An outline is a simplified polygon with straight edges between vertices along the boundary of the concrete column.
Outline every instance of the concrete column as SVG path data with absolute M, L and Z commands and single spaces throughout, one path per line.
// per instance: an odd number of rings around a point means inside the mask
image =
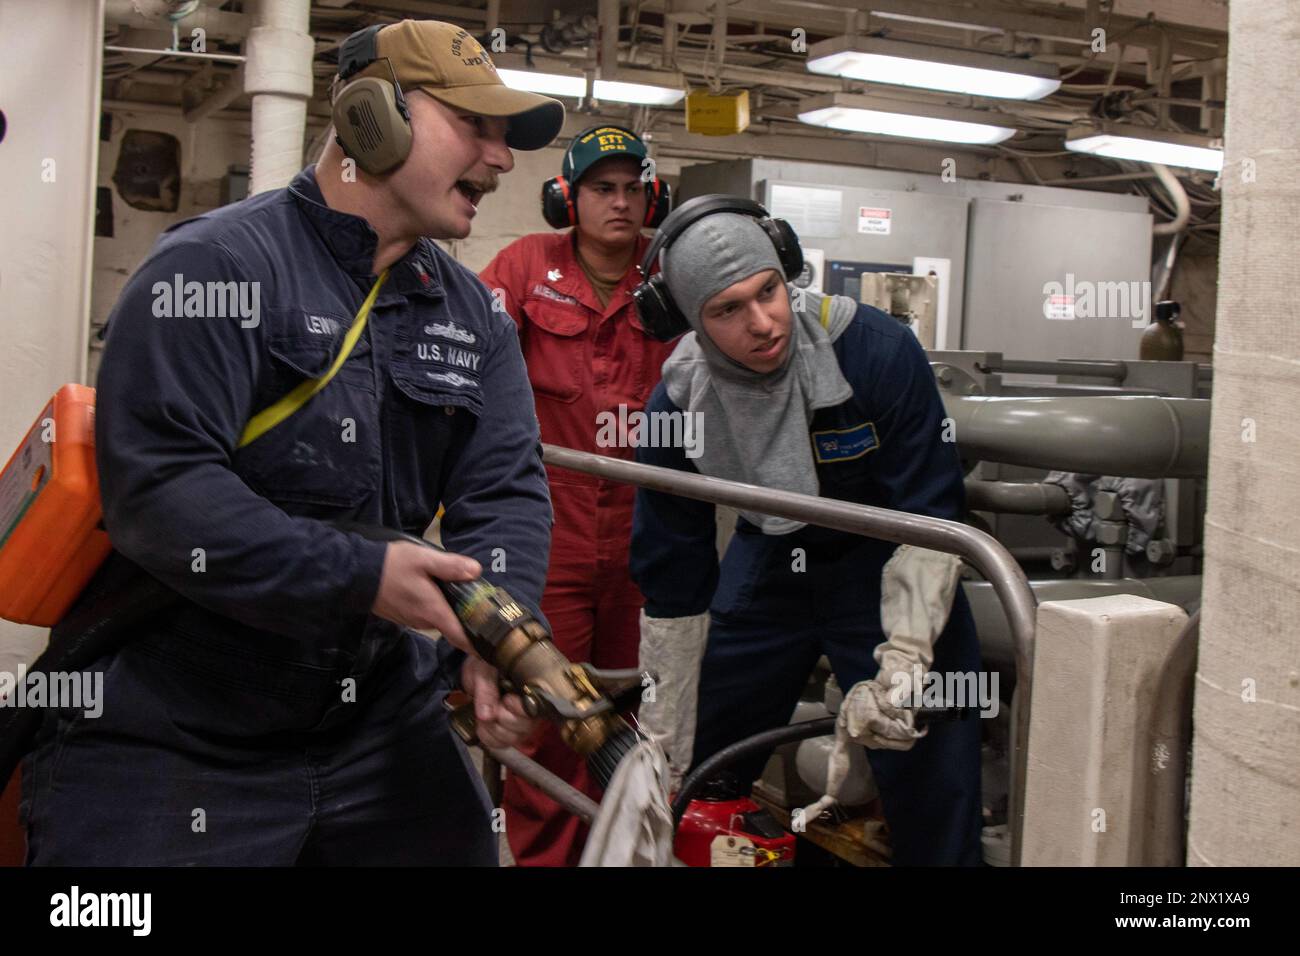
M 1295 506 L 1300 479 L 1300 329 L 1294 299 L 1300 282 L 1295 225 L 1300 219 L 1300 116 L 1295 107 L 1300 100 L 1300 0 L 1233 0 L 1230 11 L 1223 204 L 1205 543 L 1205 587 L 1195 699 L 1192 785 L 1187 864 L 1300 866 L 1300 510 Z

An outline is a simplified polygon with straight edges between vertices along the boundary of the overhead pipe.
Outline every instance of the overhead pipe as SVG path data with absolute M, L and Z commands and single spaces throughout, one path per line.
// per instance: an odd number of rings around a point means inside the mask
M 1152 163 L 1152 169 L 1169 194 L 1174 203 L 1176 212 L 1174 220 L 1153 227 L 1153 234 L 1158 236 L 1176 234 L 1185 228 L 1190 218 L 1191 209 L 1189 199 L 1183 186 L 1165 165 Z
M 597 11 L 599 30 L 599 56 L 600 78 L 606 80 L 616 80 L 618 72 L 618 44 L 620 13 L 620 5 L 618 0 L 599 0 Z
M 1186 241 L 1187 236 L 1175 235 L 1170 238 L 1167 250 L 1158 268 L 1154 271 L 1152 301 L 1157 302 L 1165 300 L 1167 291 L 1171 283 L 1175 265 L 1181 243 Z
M 1083 184 L 1091 184 L 1109 182 L 1128 181 L 1155 178 L 1155 173 L 1146 170 L 1146 172 L 1124 173 L 1079 177 L 1069 177 L 1044 180 L 1041 185 L 1050 186 L 1075 186 Z
M 286 186 L 301 169 L 306 128 L 307 103 L 313 93 L 313 74 L 314 40 L 309 34 L 310 0 L 262 0 L 257 12 L 256 23 L 247 38 L 244 91 L 252 97 L 252 149 L 250 195 Z
M 677 53 L 677 43 L 678 35 L 677 22 L 673 15 L 674 11 L 674 0 L 664 0 L 664 10 L 661 60 L 660 64 L 663 69 L 674 69 Z
M 167 16 L 170 6 L 164 0 L 106 0 L 104 11 L 104 21 L 106 25 L 154 29 L 175 23 L 180 34 L 190 36 L 192 29 L 203 28 L 208 38 L 241 39 L 247 35 L 252 25 L 251 18 L 245 14 L 227 12 L 204 6 L 197 7 L 192 13 L 173 21 Z
M 242 55 L 199 52 L 186 49 L 173 50 L 167 49 L 156 49 L 110 45 L 105 45 L 103 49 L 107 52 L 130 54 L 141 54 L 153 56 L 160 59 L 170 57 L 213 60 L 227 62 L 241 63 L 246 59 Z
M 943 395 L 945 407 L 954 424 L 957 443 L 963 458 L 1045 469 L 1141 478 L 1189 478 L 1206 476 L 1209 436 L 1210 400 L 1140 395 L 1047 397 L 986 397 Z
M 711 83 L 715 92 L 721 88 L 723 70 L 725 63 L 728 28 L 728 18 L 727 3 L 719 1 L 714 4 L 714 15 L 711 34 L 713 46 L 713 70 Z

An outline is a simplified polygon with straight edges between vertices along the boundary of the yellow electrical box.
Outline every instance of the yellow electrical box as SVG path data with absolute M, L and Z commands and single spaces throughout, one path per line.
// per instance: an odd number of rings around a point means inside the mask
M 744 131 L 749 126 L 749 98 L 747 90 L 729 94 L 715 94 L 702 90 L 689 93 L 686 99 L 686 126 L 689 133 L 719 136 L 733 135 Z

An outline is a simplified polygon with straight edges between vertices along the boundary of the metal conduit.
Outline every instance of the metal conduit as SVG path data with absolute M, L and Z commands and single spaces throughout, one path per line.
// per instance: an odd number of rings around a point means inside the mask
M 1021 838 L 1026 752 L 1032 695 L 1031 687 L 1033 646 L 1037 602 L 1022 569 L 1003 546 L 988 534 L 961 523 L 820 497 L 775 490 L 543 444 L 544 461 L 549 465 L 669 494 L 782 517 L 896 543 L 912 545 L 961 556 L 986 577 L 1003 606 L 1014 639 L 1017 682 L 1015 713 L 1015 746 L 1013 750 L 1009 824 L 1012 837 L 1012 862 L 1018 864 Z

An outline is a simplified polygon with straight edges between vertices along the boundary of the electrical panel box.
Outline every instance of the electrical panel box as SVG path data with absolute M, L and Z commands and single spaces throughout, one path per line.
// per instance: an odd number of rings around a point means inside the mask
M 1061 358 L 1138 359 L 1140 338 L 1150 318 L 1150 277 L 1151 217 L 1146 213 L 1059 206 L 978 198 L 971 201 L 963 349 L 1001 351 L 1010 358 L 1046 360 Z

